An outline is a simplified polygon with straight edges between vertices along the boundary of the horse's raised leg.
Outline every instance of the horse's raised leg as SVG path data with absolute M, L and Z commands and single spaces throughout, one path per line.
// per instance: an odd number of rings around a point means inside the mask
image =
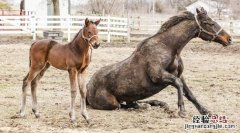
M 78 84 L 77 80 L 78 74 L 77 70 L 74 68 L 71 69 L 67 72 L 69 72 L 69 76 L 71 89 L 71 97 L 70 110 L 69 114 L 71 122 L 74 124 L 76 124 L 76 120 L 75 109 L 75 100 L 77 92 L 77 85 L 78 87 L 77 83 Z
M 201 114 L 205 115 L 207 114 L 211 114 L 211 112 L 209 111 L 200 104 L 195 97 L 187 85 L 183 76 L 181 76 L 181 78 L 183 85 L 183 89 L 185 97 L 190 101 L 191 101 Z
M 22 92 L 22 100 L 20 110 L 20 115 L 21 117 L 25 117 L 25 109 L 26 103 L 27 89 L 30 85 L 32 81 L 37 75 L 40 71 L 42 69 L 31 67 L 29 72 L 25 78 L 23 79 Z
M 39 80 L 41 79 L 45 72 L 49 67 L 50 66 L 48 62 L 45 66 L 37 76 L 32 80 L 31 85 L 32 100 L 32 110 L 36 118 L 38 118 L 40 116 L 37 108 L 37 103 L 36 90 Z
M 179 116 L 184 117 L 186 116 L 185 111 L 185 109 L 183 99 L 183 84 L 180 78 L 177 77 L 163 69 L 159 66 L 154 64 L 149 64 L 148 71 L 148 73 L 152 81 L 152 82 L 157 83 L 162 83 L 171 85 L 178 89 L 178 107 L 180 108 L 179 115 Z
M 79 85 L 79 89 L 81 97 L 80 99 L 81 113 L 83 117 L 84 117 L 88 124 L 90 123 L 90 121 L 86 108 L 86 97 L 87 93 L 86 84 L 87 73 L 85 72 L 81 73 L 79 73 L 78 80 Z

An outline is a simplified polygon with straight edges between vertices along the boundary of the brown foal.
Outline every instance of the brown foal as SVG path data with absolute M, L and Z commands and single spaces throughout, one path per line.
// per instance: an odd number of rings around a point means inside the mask
M 85 25 L 75 36 L 73 40 L 69 43 L 65 45 L 60 44 L 55 41 L 46 39 L 37 41 L 32 44 L 29 55 L 30 61 L 30 69 L 27 75 L 23 80 L 22 93 L 22 102 L 20 112 L 20 116 L 23 117 L 25 116 L 26 94 L 27 89 L 31 84 L 32 102 L 32 110 L 36 117 L 40 117 L 37 108 L 36 88 L 38 82 L 45 72 L 51 65 L 58 69 L 64 70 L 68 70 L 71 87 L 71 100 L 69 116 L 70 115 L 71 122 L 76 123 L 75 108 L 75 101 L 77 90 L 78 85 L 79 87 L 81 98 L 80 97 L 81 110 L 81 114 L 89 124 L 89 117 L 86 108 L 86 76 L 87 78 L 86 70 L 91 60 L 91 56 L 92 48 L 96 48 L 100 45 L 98 42 L 98 31 L 97 26 L 100 22 L 100 20 L 96 21 L 97 22 L 89 21 L 86 17 L 85 21 Z

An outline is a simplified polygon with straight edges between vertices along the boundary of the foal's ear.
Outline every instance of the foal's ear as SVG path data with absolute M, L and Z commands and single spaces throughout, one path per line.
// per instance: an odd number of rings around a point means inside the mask
M 87 27 L 88 26 L 90 22 L 88 18 L 86 18 L 85 21 L 85 26 Z
M 207 12 L 202 6 L 201 9 L 200 9 L 202 13 L 206 15 L 207 13 Z
M 95 22 L 96 26 L 100 23 L 101 19 L 101 18 Z
M 201 13 L 201 12 L 197 7 L 196 10 L 197 14 Z

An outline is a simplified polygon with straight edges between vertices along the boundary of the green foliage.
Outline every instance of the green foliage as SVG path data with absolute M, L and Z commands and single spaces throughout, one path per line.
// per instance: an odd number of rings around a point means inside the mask
M 11 9 L 10 5 L 7 3 L 0 2 L 0 9 L 4 9 L 9 10 Z

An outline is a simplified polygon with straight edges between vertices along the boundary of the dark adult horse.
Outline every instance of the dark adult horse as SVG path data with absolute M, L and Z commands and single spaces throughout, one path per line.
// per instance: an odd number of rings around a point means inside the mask
M 33 43 L 30 49 L 30 67 L 29 71 L 27 75 L 23 80 L 22 93 L 22 102 L 20 112 L 20 116 L 24 117 L 25 115 L 26 95 L 27 89 L 31 84 L 32 102 L 32 110 L 36 117 L 39 117 L 39 113 L 37 108 L 37 104 L 36 89 L 38 81 L 41 79 L 45 72 L 51 65 L 58 69 L 68 71 L 71 87 L 71 98 L 70 111 L 69 113 L 71 121 L 74 123 L 76 122 L 75 109 L 75 101 L 77 90 L 78 85 L 81 96 L 80 102 L 81 104 L 81 114 L 89 124 L 89 119 L 88 114 L 86 108 L 86 85 L 85 81 L 87 77 L 86 73 L 86 69 L 90 63 L 92 47 L 96 48 L 100 45 L 98 42 L 98 31 L 97 26 L 100 22 L 100 20 L 95 22 L 85 19 L 85 26 L 79 31 L 71 42 L 65 45 L 60 44 L 52 40 L 46 39 L 37 41 Z
M 183 14 L 170 18 L 167 22 L 163 24 L 159 32 L 151 37 L 148 38 L 141 42 L 131 56 L 121 62 L 108 66 L 104 67 L 95 73 L 87 85 L 88 92 L 87 93 L 87 101 L 93 108 L 98 109 L 110 110 L 119 108 L 122 102 L 126 102 L 127 104 L 136 106 L 138 100 L 144 99 L 158 93 L 169 85 L 173 86 L 177 89 L 178 95 L 178 107 L 180 108 L 179 115 L 184 118 L 185 112 L 183 97 L 184 96 L 193 103 L 201 114 L 206 114 L 210 113 L 207 109 L 202 106 L 196 99 L 186 84 L 182 74 L 183 70 L 183 63 L 180 54 L 185 45 L 192 39 L 196 37 L 199 37 L 204 40 L 218 42 L 224 46 L 231 45 L 231 36 L 227 33 L 215 22 L 208 16 L 206 11 L 202 8 L 200 9 L 196 9 L 197 15 L 195 15 L 189 12 L 184 12 Z M 161 102 L 154 101 L 149 104 L 161 104 Z

